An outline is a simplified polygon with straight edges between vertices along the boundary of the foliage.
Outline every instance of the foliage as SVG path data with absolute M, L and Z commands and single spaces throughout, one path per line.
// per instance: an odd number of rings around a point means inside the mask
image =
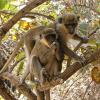
M 0 9 L 3 9 L 7 4 L 8 3 L 7 0 L 0 0 Z

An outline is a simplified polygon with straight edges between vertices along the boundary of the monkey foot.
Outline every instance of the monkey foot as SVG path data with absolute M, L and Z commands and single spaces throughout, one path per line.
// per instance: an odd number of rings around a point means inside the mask
M 53 82 L 56 83 L 62 84 L 64 81 L 63 79 L 58 77 L 54 77 L 53 81 L 52 79 L 52 84 Z

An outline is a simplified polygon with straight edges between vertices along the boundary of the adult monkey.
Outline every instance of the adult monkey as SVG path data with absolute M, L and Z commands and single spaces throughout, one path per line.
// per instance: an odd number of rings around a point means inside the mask
M 64 56 L 64 54 L 63 54 L 58 41 L 58 36 L 55 31 L 55 30 L 51 28 L 47 28 L 42 32 L 45 34 L 41 34 L 41 38 L 37 40 L 35 44 L 33 50 L 32 48 L 32 52 L 31 52 L 29 61 L 30 61 L 29 65 L 30 69 L 30 76 L 35 77 L 35 80 L 41 84 L 41 86 L 45 85 L 45 83 L 50 81 L 56 77 L 59 81 L 63 81 L 62 80 L 59 76 L 59 75 L 61 72 L 62 67 L 62 63 Z M 40 94 L 40 90 L 39 92 L 36 88 L 37 96 L 37 100 L 50 100 L 50 93 L 49 95 L 50 90 L 42 91 L 44 92 L 44 96 L 43 98 Z M 27 73 L 27 69 L 25 73 L 25 74 Z
M 60 47 L 58 39 L 58 35 L 56 33 L 54 29 L 50 28 L 45 28 L 43 32 L 45 34 L 41 34 L 41 38 L 37 40 L 32 51 L 30 55 L 30 73 L 33 77 L 34 75 L 36 79 L 37 77 L 37 81 L 41 84 L 45 83 L 46 80 L 45 79 L 46 77 L 48 81 L 55 77 L 56 76 L 60 74 L 62 67 L 62 62 L 64 58 L 64 53 L 62 53 L 62 51 Z M 25 73 L 27 73 L 26 71 Z
M 77 40 L 84 41 L 82 42 L 86 43 L 88 39 L 87 38 L 83 38 L 77 35 L 75 31 L 76 28 L 79 20 L 79 17 L 77 15 L 73 14 L 68 14 L 64 15 L 57 19 L 58 20 L 49 26 L 47 26 L 53 28 L 57 31 L 56 32 L 58 35 L 61 47 L 62 47 L 64 54 L 65 54 L 77 60 L 83 61 L 82 60 L 82 58 L 80 57 L 75 53 L 67 47 L 66 42 L 68 40 L 72 38 Z M 47 27 L 42 26 L 38 27 L 37 27 L 29 31 L 19 42 L 17 46 L 7 62 L 2 69 L 1 68 L 0 74 L 4 72 L 4 70 L 5 72 L 8 66 L 14 58 L 16 55 L 16 53 L 21 46 L 21 45 L 24 39 L 25 48 L 25 52 L 27 60 L 26 69 L 28 70 L 25 77 L 24 75 L 23 77 L 23 81 L 24 81 L 26 77 L 29 73 L 29 60 L 30 54 L 34 46 L 33 44 L 33 40 L 34 40 L 40 37 L 40 33 L 41 35 L 42 33 L 41 31 L 45 28 Z

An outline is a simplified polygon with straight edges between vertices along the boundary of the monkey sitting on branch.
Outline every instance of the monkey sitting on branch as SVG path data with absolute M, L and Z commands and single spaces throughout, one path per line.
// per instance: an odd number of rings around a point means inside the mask
M 52 81 L 51 80 L 55 77 L 57 77 L 60 73 L 62 68 L 62 64 L 58 63 L 62 60 L 63 55 L 64 56 L 61 51 L 60 48 L 61 50 L 58 40 L 58 36 L 55 31 L 55 30 L 51 28 L 47 28 L 45 29 L 44 30 L 42 35 L 41 33 L 41 36 L 39 40 L 37 40 L 32 51 L 30 55 L 30 60 L 29 58 L 30 64 L 29 62 L 30 70 L 30 74 L 33 78 L 34 76 L 38 82 L 42 85 L 46 82 Z M 25 73 L 27 73 L 26 71 Z

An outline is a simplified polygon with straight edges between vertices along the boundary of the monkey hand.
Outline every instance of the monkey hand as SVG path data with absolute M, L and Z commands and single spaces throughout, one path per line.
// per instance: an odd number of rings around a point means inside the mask
M 62 84 L 64 81 L 61 77 L 60 74 L 61 76 L 60 72 L 57 76 L 56 74 L 52 80 L 52 82 L 56 83 L 55 82 Z
M 82 39 L 82 43 L 88 43 L 89 38 L 87 37 L 83 37 Z
M 45 68 L 42 68 L 40 72 L 40 82 L 41 86 L 45 84 L 45 83 L 48 79 L 49 78 L 49 74 L 47 72 Z

